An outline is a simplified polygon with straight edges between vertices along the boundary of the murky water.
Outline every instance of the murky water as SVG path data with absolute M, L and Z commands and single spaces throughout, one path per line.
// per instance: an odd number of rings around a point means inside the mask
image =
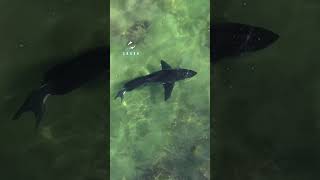
M 158 1 L 119 1 L 113 0 L 111 4 L 111 70 L 110 75 L 111 117 L 110 122 L 111 130 L 110 137 L 111 179 L 209 179 L 210 175 L 209 170 L 210 155 L 209 142 L 209 90 L 210 69 L 208 41 L 209 11 L 209 1 L 205 0 L 197 1 L 172 0 Z M 160 70 L 160 62 L 161 58 L 174 67 L 180 67 L 194 70 L 199 73 L 193 78 L 176 83 L 171 98 L 165 103 L 162 85 L 147 86 L 131 92 L 126 93 L 123 102 L 113 99 L 123 83 L 136 77 Z M 126 52 L 132 52 L 129 56 Z
M 154 1 L 141 0 L 119 1 L 113 0 L 111 10 L 111 108 L 111 150 L 111 179 L 151 179 L 156 177 L 160 179 L 209 179 L 209 146 L 209 52 L 208 45 L 209 1 L 174 0 Z M 315 0 L 253 1 L 215 0 L 213 14 L 220 21 L 229 21 L 261 26 L 280 34 L 280 39 L 272 46 L 261 51 L 219 63 L 213 68 L 214 110 L 213 117 L 216 123 L 217 140 L 213 147 L 217 152 L 214 175 L 217 179 L 319 179 L 319 116 L 319 70 L 318 47 L 320 27 L 320 3 Z M 0 32 L 1 36 L 0 47 L 0 124 L 0 165 L 1 179 L 69 179 L 107 179 L 105 136 L 105 88 L 102 82 L 93 82 L 65 96 L 49 98 L 44 123 L 39 133 L 34 133 L 34 117 L 30 114 L 26 114 L 18 121 L 10 121 L 13 115 L 28 93 L 39 85 L 43 73 L 53 65 L 65 60 L 63 57 L 73 56 L 82 50 L 105 42 L 107 9 L 104 1 L 99 0 L 33 1 L 2 0 L 0 4 Z M 160 59 L 165 60 L 174 67 L 191 68 L 199 73 L 194 78 L 177 83 L 168 102 L 163 102 L 163 89 L 161 85 L 142 88 L 126 94 L 124 102 L 112 99 L 125 81 L 160 69 Z M 135 52 L 140 54 L 130 55 L 125 52 Z
M 104 1 L 55 1 L 51 0 L 43 1 L 30 1 L 2 0 L 0 4 L 0 32 L 1 36 L 0 47 L 0 92 L 1 96 L 0 107 L 0 178 L 16 180 L 61 179 L 77 180 L 82 179 L 105 179 L 107 174 L 105 158 L 106 154 L 105 143 L 106 95 L 103 81 L 90 83 L 68 95 L 57 97 L 49 97 L 47 104 L 47 112 L 44 118 L 45 122 L 42 127 L 37 133 L 34 131 L 35 121 L 32 113 L 27 113 L 17 121 L 12 121 L 11 118 L 33 88 L 39 87 L 44 72 L 59 62 L 65 61 L 64 57 L 72 57 L 84 49 L 96 46 L 106 41 L 105 36 L 107 25 L 106 20 L 108 11 Z
M 320 163 L 319 149 L 319 101 L 319 65 L 318 48 L 320 24 L 320 2 L 313 0 L 256 1 L 252 0 L 240 1 L 233 0 L 221 1 L 215 0 L 214 15 L 220 20 L 229 21 L 261 26 L 280 34 L 280 39 L 271 47 L 258 52 L 234 59 L 229 59 L 216 65 L 213 69 L 214 73 L 214 112 L 218 141 L 216 145 L 219 149 L 216 164 L 216 179 L 282 179 L 320 179 L 318 170 Z

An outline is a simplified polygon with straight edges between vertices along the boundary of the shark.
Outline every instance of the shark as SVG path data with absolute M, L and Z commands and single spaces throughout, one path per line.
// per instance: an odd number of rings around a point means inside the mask
M 222 22 L 220 23 L 214 23 L 211 27 L 212 39 L 212 43 L 211 41 L 212 46 L 210 50 L 211 58 L 214 64 L 218 62 L 222 59 L 230 57 L 237 57 L 247 53 L 254 52 L 265 48 L 269 46 L 275 42 L 280 36 L 272 31 L 265 28 L 244 24 L 239 23 L 227 22 Z
M 82 86 L 86 83 L 104 74 L 108 70 L 109 62 L 108 63 L 109 55 L 109 47 L 105 46 L 100 46 L 102 47 L 93 48 L 81 53 L 75 57 L 69 58 L 64 63 L 57 64 L 44 73 L 43 80 L 39 87 L 34 89 L 27 97 L 24 102 L 17 111 L 14 115 L 12 119 L 15 120 L 19 119 L 25 112 L 33 112 L 35 116 L 36 120 L 36 127 L 37 129 L 43 118 L 44 113 L 46 108 L 45 107 L 46 102 L 49 96 L 55 96 L 64 95 L 71 92 L 76 89 Z
M 164 100 L 167 101 L 171 96 L 175 83 L 178 81 L 193 77 L 198 73 L 192 70 L 179 68 L 172 68 L 168 63 L 163 60 L 161 60 L 161 70 L 154 72 L 144 76 L 137 77 L 133 79 L 126 82 L 123 86 L 118 92 L 115 98 L 116 100 L 119 96 L 121 99 L 121 101 L 123 101 L 124 95 L 125 93 L 133 90 L 138 88 L 139 87 L 148 85 L 156 83 L 158 84 L 162 84 L 164 89 Z

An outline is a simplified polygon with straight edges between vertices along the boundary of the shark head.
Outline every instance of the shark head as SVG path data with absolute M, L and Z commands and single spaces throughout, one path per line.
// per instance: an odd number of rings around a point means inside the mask
M 246 33 L 242 34 L 242 42 L 240 46 L 240 51 L 246 52 L 259 50 L 267 47 L 276 41 L 279 37 L 280 36 L 266 29 L 258 27 L 251 27 L 249 28 L 248 28 Z
M 279 35 L 265 28 L 248 25 L 236 23 L 217 23 L 212 26 L 213 34 L 213 41 L 211 50 L 211 54 L 214 60 L 214 63 L 223 58 L 228 57 L 239 56 L 244 53 L 253 52 L 258 50 L 263 49 L 269 46 L 279 39 Z
M 194 76 L 198 73 L 192 70 L 184 69 L 178 69 L 177 72 L 177 76 L 179 80 L 181 80 L 193 77 Z

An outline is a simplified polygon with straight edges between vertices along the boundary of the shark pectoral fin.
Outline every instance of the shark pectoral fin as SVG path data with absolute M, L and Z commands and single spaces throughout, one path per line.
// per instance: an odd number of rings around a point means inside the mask
M 174 87 L 174 83 L 167 83 L 163 84 L 165 96 L 164 98 L 166 99 L 164 99 L 165 101 L 170 98 L 172 91 Z
M 161 64 L 162 70 L 171 69 L 172 69 L 170 65 L 163 60 L 161 60 Z

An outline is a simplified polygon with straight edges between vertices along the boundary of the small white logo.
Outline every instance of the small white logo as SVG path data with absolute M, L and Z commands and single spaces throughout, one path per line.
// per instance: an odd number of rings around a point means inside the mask
M 139 51 L 137 51 L 133 50 L 137 47 L 136 46 L 132 41 L 129 41 L 127 45 L 128 46 L 126 50 L 122 52 L 122 55 L 125 56 L 130 56 L 134 55 L 132 56 L 140 55 Z
M 130 49 L 134 49 L 135 47 L 135 45 L 130 46 L 133 42 L 131 41 L 130 40 L 128 44 L 129 48 Z

